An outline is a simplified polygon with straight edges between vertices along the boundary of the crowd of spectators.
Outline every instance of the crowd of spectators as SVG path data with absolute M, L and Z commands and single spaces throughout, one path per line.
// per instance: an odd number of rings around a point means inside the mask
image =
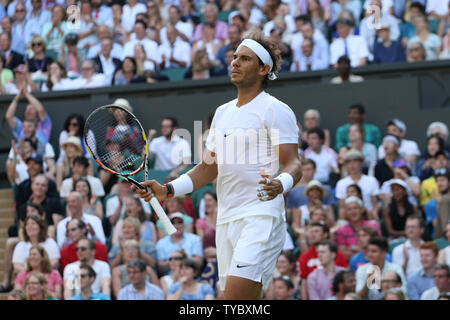
M 350 73 L 351 68 L 372 64 L 450 59 L 450 24 L 448 0 L 226 0 L 217 1 L 197 0 L 78 0 L 1 0 L 0 5 L 0 70 L 1 74 L 0 89 L 1 94 L 17 94 L 23 87 L 35 91 L 55 91 L 173 80 L 175 74 L 184 79 L 205 79 L 229 74 L 229 64 L 240 41 L 248 32 L 259 30 L 278 44 L 283 58 L 281 72 L 309 71 L 336 68 L 340 74 L 331 83 L 364 81 L 363 77 Z
M 285 71 L 312 70 L 314 65 L 335 66 L 343 76 L 332 79 L 334 83 L 364 80 L 350 73 L 351 66 L 382 62 L 385 57 L 410 56 L 409 50 L 416 45 L 423 46 L 423 58 L 431 60 L 443 55 L 449 42 L 448 1 L 413 1 L 405 8 L 404 1 L 389 0 L 373 1 L 348 0 L 328 1 L 220 1 L 221 12 L 229 11 L 227 23 L 218 19 L 217 5 L 208 2 L 181 0 L 174 4 L 158 1 L 105 2 L 100 0 L 80 3 L 81 20 L 78 33 L 70 33 L 64 5 L 79 4 L 75 1 L 16 1 L 2 7 L 0 46 L 3 51 L 2 90 L 15 95 L 4 115 L 13 136 L 6 166 L 8 180 L 15 190 L 15 223 L 9 229 L 5 251 L 4 280 L 0 287 L 12 299 L 219 299 L 215 242 L 217 211 L 216 181 L 186 196 L 168 199 L 162 203 L 177 231 L 169 237 L 148 203 L 136 197 L 128 182 L 98 168 L 87 150 L 82 137 L 85 120 L 82 114 L 70 113 L 61 127 L 55 127 L 44 106 L 33 94 L 36 90 L 49 91 L 162 80 L 164 68 L 185 68 L 193 80 L 227 72 L 227 67 L 244 31 L 259 27 L 268 35 L 278 40 L 285 58 Z M 287 235 L 283 251 L 278 258 L 273 280 L 263 295 L 263 299 L 334 299 L 339 300 L 448 299 L 450 290 L 450 148 L 448 128 L 444 122 L 433 122 L 423 129 L 427 142 L 423 146 L 407 138 L 407 126 L 400 118 L 389 119 L 383 129 L 370 123 L 362 104 L 348 106 L 348 121 L 333 132 L 321 126 L 319 110 L 310 109 L 299 115 L 299 154 L 302 160 L 302 180 L 286 195 Z M 173 132 L 178 128 L 177 118 L 161 118 L 160 137 L 155 129 L 149 130 L 152 173 L 162 175 L 167 183 L 192 167 L 192 152 L 187 142 Z M 364 28 L 365 21 L 370 20 L 370 5 L 378 5 L 385 19 L 378 30 Z M 19 101 L 27 101 L 24 117 L 16 114 Z M 53 129 L 59 132 L 58 145 L 48 142 Z M 113 102 L 133 111 L 127 99 L 118 99 Z M 312 64 L 302 55 L 311 51 L 317 59 Z M 112 142 L 109 148 L 119 147 Z

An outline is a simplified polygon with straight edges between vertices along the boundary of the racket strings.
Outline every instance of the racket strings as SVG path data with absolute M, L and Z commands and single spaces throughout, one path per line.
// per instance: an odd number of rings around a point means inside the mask
M 141 167 L 145 154 L 144 150 L 146 142 L 143 137 L 141 127 L 135 118 L 130 114 L 119 108 L 108 106 L 99 109 L 89 117 L 84 130 L 91 130 L 93 134 L 86 137 L 86 143 L 91 150 L 95 150 L 94 154 L 105 166 L 119 173 L 124 174 L 135 171 Z

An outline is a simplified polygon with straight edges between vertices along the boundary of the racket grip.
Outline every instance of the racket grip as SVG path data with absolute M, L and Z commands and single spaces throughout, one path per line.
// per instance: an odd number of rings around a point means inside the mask
M 150 203 L 153 208 L 158 216 L 158 217 L 162 223 L 168 234 L 169 235 L 171 235 L 177 231 L 169 219 L 167 215 L 156 198 L 156 197 L 153 196 L 150 201 Z

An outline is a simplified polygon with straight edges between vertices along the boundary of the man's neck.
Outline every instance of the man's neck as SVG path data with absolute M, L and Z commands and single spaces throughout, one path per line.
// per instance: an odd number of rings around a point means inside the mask
M 73 219 L 81 219 L 83 216 L 83 212 L 80 210 L 79 212 L 75 212 L 71 213 L 72 220 Z
M 410 238 L 408 239 L 411 244 L 414 248 L 419 248 L 421 244 L 421 239 L 420 237 L 418 238 Z
M 109 60 L 111 56 L 109 53 L 107 55 L 103 54 L 102 55 L 105 60 Z
M 376 265 L 380 268 L 381 272 L 383 271 L 385 264 L 385 259 L 384 259 L 374 264 Z
M 341 74 L 341 78 L 343 82 L 348 82 L 350 77 L 350 73 L 345 73 L 347 74 Z
M 91 286 L 87 286 L 87 287 L 81 290 L 81 296 L 85 299 L 89 299 L 91 297 L 92 293 Z
M 352 180 L 357 182 L 361 179 L 362 175 L 363 174 L 359 171 L 360 172 L 355 172 L 349 173 L 349 177 L 350 176 Z
M 429 276 L 433 276 L 434 274 L 435 265 L 432 266 L 427 268 L 424 268 L 424 273 Z
M 45 199 L 46 196 L 44 195 L 38 195 L 32 194 L 31 198 L 33 199 L 33 202 L 42 203 Z
M 238 99 L 237 106 L 240 107 L 249 103 L 250 102 L 264 90 L 261 86 L 251 86 L 253 87 L 243 88 L 238 88 Z
M 389 39 L 387 39 L 382 42 L 382 43 L 384 47 L 390 47 L 392 43 L 393 42 Z
M 142 291 L 145 290 L 145 281 L 140 283 L 134 284 L 133 283 L 134 288 L 138 291 Z
M 180 234 L 176 233 L 172 235 L 172 241 L 178 243 L 182 241 L 183 239 L 183 233 Z
M 320 145 L 314 148 L 311 148 L 314 153 L 319 154 L 321 153 L 322 149 L 322 145 Z
M 351 225 L 357 230 L 359 230 L 362 226 L 362 219 L 355 221 L 350 221 Z
M 325 270 L 326 270 L 328 274 L 333 274 L 334 272 L 334 261 L 330 261 L 329 263 L 323 266 Z

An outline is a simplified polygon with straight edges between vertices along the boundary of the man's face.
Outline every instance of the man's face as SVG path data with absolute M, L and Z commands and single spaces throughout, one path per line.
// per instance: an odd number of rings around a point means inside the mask
M 362 161 L 357 159 L 350 159 L 352 160 L 348 160 L 345 162 L 347 170 L 350 173 L 360 172 L 362 167 Z
M 424 230 L 425 229 L 421 228 L 420 223 L 418 219 L 408 219 L 406 222 L 405 229 L 406 237 L 409 239 L 418 239 L 423 234 Z
M 314 33 L 314 30 L 311 25 L 307 23 L 302 25 L 300 30 L 304 38 L 312 38 Z
M 387 126 L 387 132 L 390 136 L 391 135 L 398 137 L 402 137 L 402 133 L 403 133 L 398 127 L 393 124 L 391 124 Z
M 306 57 L 310 57 L 312 55 L 313 49 L 313 45 L 311 41 L 309 40 L 304 40 L 301 46 L 302 51 L 304 56 Z
M 178 218 L 175 218 L 172 220 L 171 221 L 174 226 L 176 230 L 177 234 L 183 234 L 184 230 L 184 222 L 183 220 Z
M 140 271 L 139 268 L 132 267 L 128 267 L 127 270 L 129 278 L 131 284 L 135 285 L 139 285 L 145 282 L 145 278 L 146 274 L 145 269 L 144 271 Z
M 364 114 L 360 113 L 358 109 L 354 108 L 353 108 L 349 110 L 348 118 L 350 123 L 352 124 L 359 123 L 363 123 L 364 119 Z
M 383 144 L 383 148 L 386 154 L 393 154 L 397 152 L 398 152 L 398 145 L 391 141 L 384 141 Z
M 392 288 L 397 288 L 401 287 L 401 283 L 399 282 L 398 281 L 397 276 L 395 272 L 386 272 L 383 276 L 381 282 L 381 287 L 384 292 L 388 292 L 387 291 Z
M 20 2 L 18 2 L 15 9 L 15 18 L 20 22 L 24 21 L 24 20 L 26 16 L 26 8 L 24 4 Z
M 312 245 L 314 245 L 318 243 L 320 241 L 324 239 L 326 235 L 324 233 L 321 227 L 317 226 L 312 226 L 314 227 L 311 227 L 308 233 L 309 241 Z
M 205 20 L 206 22 L 215 23 L 217 19 L 217 15 L 214 9 L 210 6 L 206 6 L 205 9 L 204 14 Z
M 240 41 L 241 37 L 241 35 L 239 31 L 238 27 L 237 27 L 233 25 L 228 28 L 228 37 L 230 42 L 232 43 L 236 43 Z
M 434 275 L 434 279 L 436 287 L 441 291 L 443 291 L 448 290 L 448 289 L 450 286 L 450 278 L 447 273 L 446 270 L 441 269 L 439 270 L 435 270 Z
M 173 7 L 172 6 L 169 10 L 169 19 L 170 23 L 174 25 L 179 21 L 180 17 L 180 16 L 177 9 Z
M 67 227 L 68 235 L 72 242 L 73 243 L 77 243 L 79 239 L 80 239 L 83 237 L 83 233 L 81 229 L 79 228 L 77 219 L 74 219 L 70 221 Z
M 145 37 L 146 33 L 146 31 L 142 23 L 136 23 L 134 27 L 134 29 L 136 36 L 137 39 L 143 39 Z
M 355 275 L 353 274 L 346 274 L 344 275 L 343 290 L 344 294 L 352 292 L 355 292 L 356 288 L 356 282 Z
M 330 262 L 334 261 L 335 255 L 334 253 L 330 251 L 329 247 L 326 245 L 319 245 L 317 249 L 318 258 L 322 266 L 325 266 L 329 264 Z
M 75 175 L 77 177 L 83 177 L 87 176 L 87 173 L 88 169 L 81 164 L 77 163 L 76 162 L 73 166 L 73 175 Z
M 432 249 L 420 249 L 419 253 L 420 255 L 420 260 L 421 264 L 424 269 L 429 269 L 433 267 L 436 263 L 436 257 Z
M 97 29 L 98 38 L 101 40 L 105 39 L 106 38 L 111 38 L 111 35 L 108 29 L 108 27 L 104 26 L 99 26 Z
M 342 23 L 338 23 L 337 26 L 337 32 L 340 38 L 346 38 L 350 33 L 351 27 L 347 25 Z
M 82 63 L 81 70 L 82 77 L 85 79 L 89 79 L 94 75 L 95 71 L 92 63 L 86 61 Z
M 48 182 L 46 178 L 41 176 L 40 176 L 35 179 L 34 180 L 31 186 L 32 191 L 35 196 L 42 197 L 46 195 L 48 187 Z
M 5 52 L 9 50 L 10 48 L 10 41 L 7 35 L 6 34 L 2 34 L 1 36 L 0 34 L 0 47 L 3 52 Z
M 91 259 L 92 255 L 92 251 L 94 251 L 94 256 L 95 254 L 95 250 L 90 250 L 88 241 L 85 239 L 81 239 L 76 245 L 76 250 L 78 258 L 80 262 L 81 263 L 85 263 L 89 261 Z
M 368 247 L 367 257 L 368 261 L 374 265 L 380 265 L 385 259 L 386 252 L 385 252 L 378 247 L 378 246 L 371 244 L 369 244 Z
M 82 202 L 80 198 L 80 197 L 75 194 L 69 194 L 69 196 L 67 198 L 67 205 L 71 213 L 78 213 L 82 211 Z
M 359 206 L 359 204 L 355 202 L 351 202 L 353 203 L 345 204 L 345 215 L 348 220 L 352 222 L 356 222 L 361 220 L 362 218 L 362 214 L 363 208 Z
M 112 50 L 112 42 L 108 39 L 104 39 L 101 43 L 101 53 L 105 56 L 109 56 Z
M 12 27 L 9 17 L 4 17 L 1 21 L 1 25 L 3 32 L 8 33 L 12 32 L 11 31 Z
M 358 243 L 362 248 L 366 248 L 370 239 L 370 234 L 369 234 L 362 230 L 361 229 L 358 233 Z
M 447 169 L 449 166 L 449 159 L 444 155 L 438 155 L 435 160 L 435 169 Z
M 390 30 L 389 28 L 385 28 L 377 31 L 377 35 L 382 41 L 386 41 L 390 39 Z
M 29 118 L 38 119 L 39 114 L 38 113 L 37 109 L 31 104 L 29 104 L 26 106 L 25 113 L 25 118 Z
M 278 300 L 289 300 L 292 295 L 291 291 L 283 280 L 276 280 L 274 284 L 274 289 L 275 299 Z
M 308 137 L 308 145 L 313 149 L 319 149 L 322 145 L 323 142 L 318 135 L 319 134 L 313 133 L 309 134 L 308 133 L 307 139 Z
M 23 124 L 23 129 L 25 137 L 30 138 L 34 138 L 36 131 L 36 125 L 31 121 L 24 121 Z
M 87 269 L 83 268 L 79 270 L 78 277 L 79 285 L 80 289 L 85 289 L 91 286 L 95 279 L 95 278 L 89 276 L 89 273 Z
M 161 123 L 161 129 L 162 135 L 168 138 L 169 137 L 171 137 L 174 130 L 174 128 L 171 120 L 168 119 L 164 119 Z
M 301 168 L 302 170 L 302 176 L 304 180 L 309 181 L 313 179 L 315 172 L 316 171 L 312 164 L 306 164 L 304 166 L 303 164 Z
M 33 160 L 31 160 L 27 162 L 27 170 L 30 177 L 34 177 L 38 174 L 41 173 L 43 166 L 39 163 Z
M 241 88 L 252 87 L 256 83 L 260 82 L 263 75 L 260 74 L 262 67 L 259 62 L 259 59 L 254 52 L 250 49 L 244 46 L 240 46 L 235 52 L 233 61 L 231 63 L 231 73 L 230 75 L 231 81 L 236 87 Z

